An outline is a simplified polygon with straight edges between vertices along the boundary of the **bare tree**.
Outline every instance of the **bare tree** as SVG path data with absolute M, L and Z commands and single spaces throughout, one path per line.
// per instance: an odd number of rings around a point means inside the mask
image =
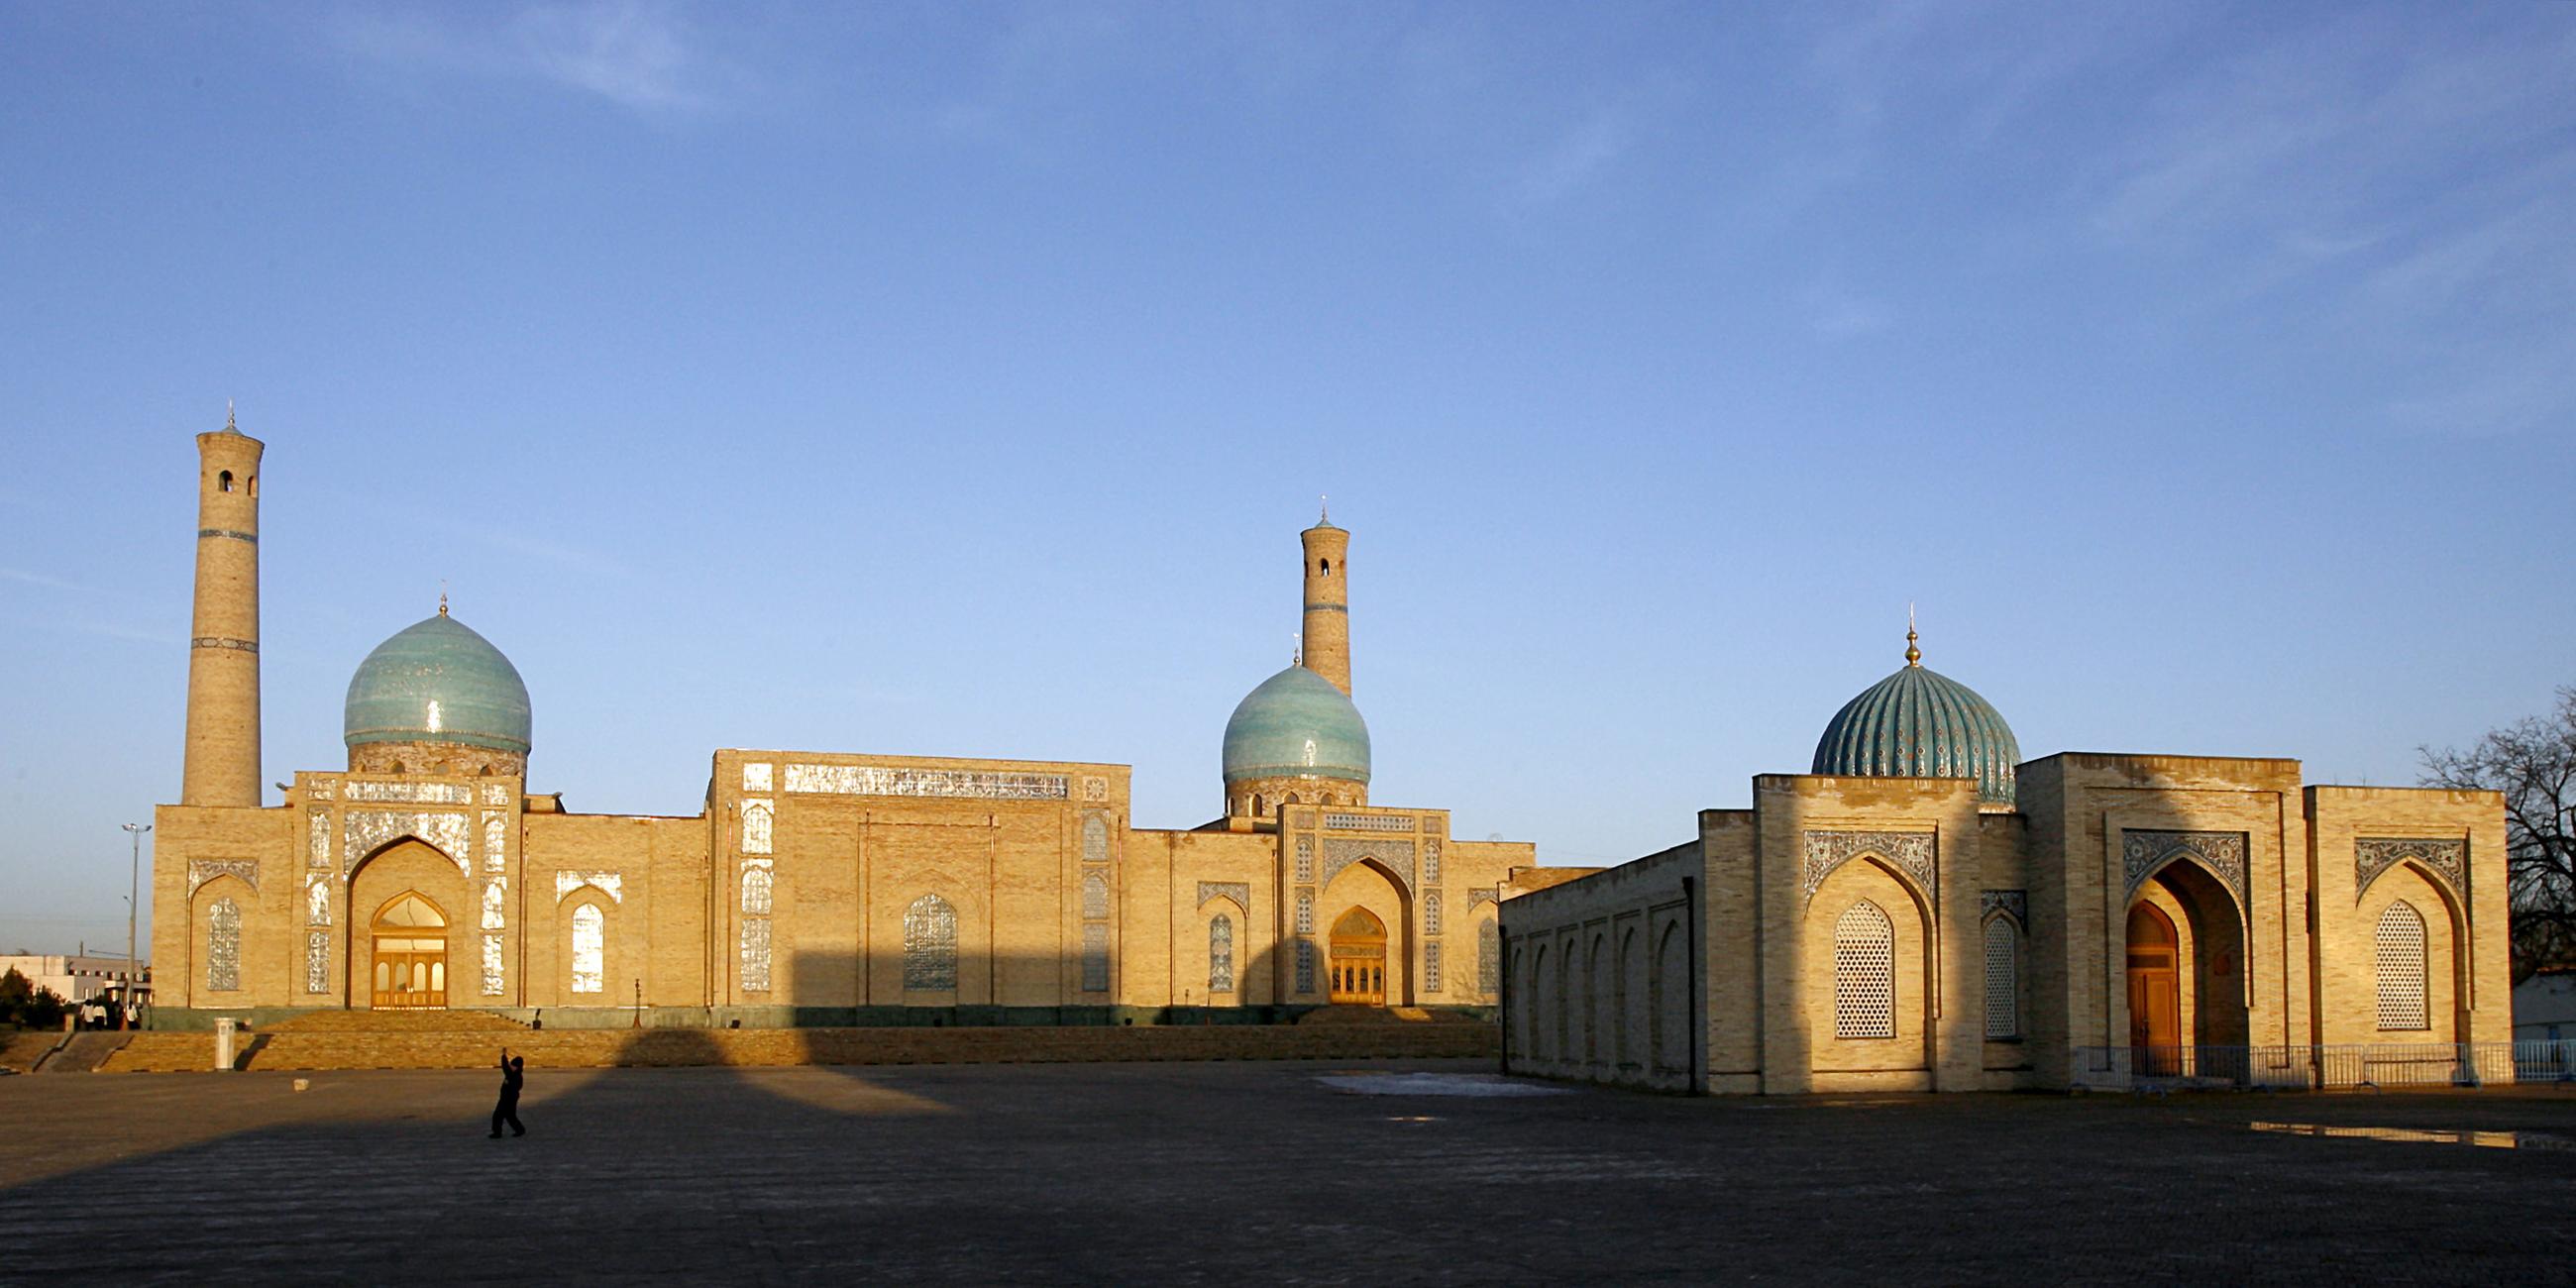
M 2576 965 L 2576 758 L 2576 688 L 2560 688 L 2555 712 L 2489 732 L 2467 750 L 2420 748 L 2425 786 L 2494 790 L 2505 796 L 2507 831 L 2507 876 L 2511 918 L 2513 977 L 2518 981 L 2545 967 Z

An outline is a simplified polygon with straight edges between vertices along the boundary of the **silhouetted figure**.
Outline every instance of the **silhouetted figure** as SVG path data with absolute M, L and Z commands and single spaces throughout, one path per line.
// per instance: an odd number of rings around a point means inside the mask
M 517 1105 L 524 1081 L 524 1057 L 510 1057 L 506 1047 L 501 1052 L 500 1065 L 504 1078 L 496 1107 L 493 1113 L 490 1138 L 501 1138 L 504 1121 L 510 1126 L 514 1136 L 525 1136 L 526 1130 L 517 1115 Z

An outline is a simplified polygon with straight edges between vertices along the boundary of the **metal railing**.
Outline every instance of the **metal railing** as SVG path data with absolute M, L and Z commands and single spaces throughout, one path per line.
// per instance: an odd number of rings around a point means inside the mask
M 2576 1040 L 2522 1042 L 2239 1046 L 2215 1045 L 2077 1047 L 2071 1059 L 2070 1087 L 2091 1090 L 2163 1090 L 2197 1088 L 2288 1090 L 2489 1085 L 2507 1083 L 2576 1083 Z

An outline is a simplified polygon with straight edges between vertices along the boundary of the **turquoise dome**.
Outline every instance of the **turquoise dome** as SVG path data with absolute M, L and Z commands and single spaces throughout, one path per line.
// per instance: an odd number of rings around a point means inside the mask
M 1227 783 L 1274 776 L 1314 776 L 1367 783 L 1370 777 L 1370 742 L 1366 727 L 1354 703 L 1330 681 L 1301 665 L 1293 665 L 1264 681 L 1242 700 L 1228 721 L 1223 744 L 1223 777 Z
M 1890 777 L 1955 777 L 1977 779 L 1981 801 L 2009 805 L 2016 800 L 2016 767 L 2021 758 L 2016 738 L 1997 709 L 1967 686 L 1921 666 L 1909 632 L 1908 665 L 1854 697 L 1831 720 L 1817 746 L 1811 772 L 1822 775 Z
M 348 687 L 344 708 L 344 741 L 348 746 L 392 742 L 444 742 L 522 753 L 530 751 L 531 709 L 527 688 L 508 658 L 481 636 L 442 611 L 399 632 L 375 648 L 358 667 Z

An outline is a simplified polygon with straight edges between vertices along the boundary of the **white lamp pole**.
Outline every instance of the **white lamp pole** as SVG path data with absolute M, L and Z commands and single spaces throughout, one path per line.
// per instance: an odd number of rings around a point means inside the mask
M 130 1010 L 134 989 L 139 977 L 139 965 L 136 955 L 136 930 L 139 894 L 139 851 L 141 835 L 152 830 L 152 825 L 127 823 L 119 825 L 132 836 L 132 863 L 130 869 L 128 969 L 123 1001 Z

